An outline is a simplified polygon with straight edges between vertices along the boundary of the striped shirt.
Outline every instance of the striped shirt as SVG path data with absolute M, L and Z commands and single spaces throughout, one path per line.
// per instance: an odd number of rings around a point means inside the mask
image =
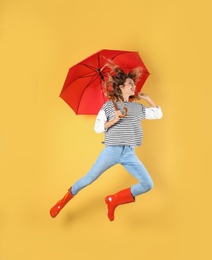
M 116 104 L 119 110 L 124 114 L 124 106 L 128 109 L 127 115 L 112 126 L 106 130 L 104 127 L 105 122 L 113 120 L 115 117 L 115 109 L 112 101 L 107 101 L 103 106 L 99 112 L 98 116 L 97 116 L 94 128 L 97 133 L 105 132 L 105 138 L 104 142 L 106 146 L 109 145 L 120 145 L 135 146 L 139 146 L 142 144 L 143 134 L 141 123 L 142 119 L 158 119 L 162 117 L 162 112 L 160 107 L 152 107 L 148 108 L 142 104 L 135 102 L 126 102 L 122 103 L 118 102 Z

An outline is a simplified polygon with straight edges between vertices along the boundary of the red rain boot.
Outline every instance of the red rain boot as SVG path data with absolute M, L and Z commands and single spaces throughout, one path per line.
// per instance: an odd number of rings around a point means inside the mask
M 117 206 L 119 205 L 128 203 L 136 201 L 135 200 L 135 199 L 132 195 L 130 189 L 131 188 L 127 188 L 127 189 L 120 191 L 117 193 L 116 194 L 107 196 L 105 199 L 106 205 L 107 203 L 108 210 L 107 214 L 110 221 L 113 221 L 114 219 L 114 212 Z
M 71 189 L 72 188 L 70 188 L 63 198 L 56 203 L 50 210 L 50 214 L 52 218 L 55 218 L 66 204 L 75 196 L 73 194 L 72 196 Z

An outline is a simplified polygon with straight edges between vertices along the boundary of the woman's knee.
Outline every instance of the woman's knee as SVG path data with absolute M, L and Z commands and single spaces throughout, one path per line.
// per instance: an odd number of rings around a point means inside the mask
M 153 185 L 154 187 L 153 182 L 151 179 L 150 181 L 148 181 L 147 185 L 148 191 L 153 189 Z
M 148 182 L 142 183 L 144 182 L 140 183 L 143 189 L 145 189 L 145 192 L 147 192 L 153 189 L 153 182 L 151 179 L 147 181 Z

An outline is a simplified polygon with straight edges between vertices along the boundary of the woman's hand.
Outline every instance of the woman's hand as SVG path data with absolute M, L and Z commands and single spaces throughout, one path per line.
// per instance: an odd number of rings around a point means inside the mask
M 147 94 L 140 92 L 138 94 L 138 99 L 142 99 L 147 100 L 149 99 L 149 96 Z
M 122 115 L 122 114 L 120 110 L 116 110 L 115 113 L 115 118 L 110 121 L 107 121 L 104 126 L 105 128 L 106 129 L 107 129 L 112 126 L 116 123 L 122 118 L 118 117 Z
M 120 110 L 116 110 L 115 113 L 115 121 L 118 122 L 121 118 L 119 117 L 123 115 L 122 114 Z
M 151 107 L 158 107 L 156 105 L 151 99 L 148 95 L 141 92 L 139 92 L 138 95 L 138 99 L 141 100 L 142 99 L 147 101 L 147 102 L 150 106 Z

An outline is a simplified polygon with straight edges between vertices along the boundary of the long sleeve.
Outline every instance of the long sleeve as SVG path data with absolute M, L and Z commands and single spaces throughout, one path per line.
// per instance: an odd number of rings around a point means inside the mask
M 145 118 L 146 119 L 161 119 L 163 117 L 163 113 L 160 107 L 159 106 L 157 107 L 146 107 Z
M 106 115 L 104 110 L 100 110 L 97 116 L 94 127 L 95 132 L 99 134 L 100 133 L 105 132 L 105 126 L 104 128 L 105 123 L 107 120 Z

